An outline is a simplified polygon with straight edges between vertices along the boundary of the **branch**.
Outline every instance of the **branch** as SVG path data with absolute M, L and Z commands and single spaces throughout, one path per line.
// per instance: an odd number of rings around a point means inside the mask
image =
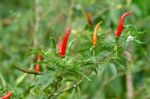
M 131 68 L 133 58 L 131 53 L 130 53 L 126 51 L 124 53 L 126 56 L 128 60 L 127 63 L 127 68 L 126 81 L 127 95 L 127 99 L 134 99 L 134 95 L 133 92 L 134 94 L 134 90 L 133 83 L 134 85 L 133 78 Z
M 55 91 L 54 93 L 49 96 L 49 98 L 54 97 L 56 97 L 62 94 L 63 93 L 73 89 L 78 87 L 81 83 L 83 80 L 84 79 L 80 80 L 75 84 L 69 88 L 63 90 L 59 92 Z
M 41 72 L 37 72 L 32 70 L 25 69 L 19 66 L 15 65 L 14 66 L 15 68 L 25 73 L 31 74 L 42 75 L 42 73 Z
M 57 92 L 57 90 L 54 91 L 53 94 L 50 95 L 49 98 L 56 97 L 62 94 L 63 93 L 78 87 L 83 81 L 85 78 L 80 79 L 79 81 L 69 88 L 65 89 L 61 91 Z M 95 70 L 93 69 L 87 73 L 87 76 L 91 75 L 91 73 Z

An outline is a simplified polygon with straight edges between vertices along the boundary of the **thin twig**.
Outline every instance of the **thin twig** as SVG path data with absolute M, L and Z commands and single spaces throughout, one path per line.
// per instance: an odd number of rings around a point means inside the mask
M 31 74 L 42 75 L 42 73 L 41 72 L 37 72 L 32 70 L 25 69 L 19 66 L 15 65 L 14 66 L 15 68 L 25 73 Z
M 56 97 L 62 94 L 63 93 L 78 87 L 83 81 L 85 78 L 83 78 L 80 80 L 72 86 L 71 87 L 58 92 L 56 91 L 52 94 L 49 96 L 49 98 Z M 91 73 L 95 70 L 93 69 L 87 73 L 87 76 L 91 75 Z
M 69 88 L 63 90 L 56 94 L 55 93 L 52 95 L 56 97 L 63 93 L 73 89 L 78 87 L 81 83 L 83 80 L 84 79 L 80 80 L 75 84 Z
M 67 91 L 71 90 L 78 87 L 83 81 L 83 80 L 87 78 L 83 78 L 79 80 L 79 81 L 69 88 L 65 89 L 61 91 L 57 92 L 57 90 L 54 91 L 49 97 L 49 98 L 56 97 Z M 91 74 L 95 69 L 96 68 L 98 67 L 96 66 L 92 68 L 91 69 L 87 74 L 87 76 L 91 75 Z M 97 62 L 100 63 L 108 59 L 105 57 L 103 58 L 102 59 Z M 108 56 L 109 57 L 112 55 Z

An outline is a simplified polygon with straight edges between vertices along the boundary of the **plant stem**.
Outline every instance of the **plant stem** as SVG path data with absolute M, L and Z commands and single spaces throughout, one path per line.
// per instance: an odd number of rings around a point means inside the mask
M 134 94 L 133 89 L 133 81 L 131 69 L 132 61 L 132 57 L 131 53 L 130 53 L 126 51 L 124 52 L 127 57 L 128 61 L 127 63 L 127 67 L 126 80 L 127 96 L 127 99 L 134 99 L 134 97 L 133 92 Z
M 85 78 L 80 79 L 79 81 L 69 88 L 65 89 L 61 91 L 57 92 L 57 90 L 52 93 L 49 97 L 49 98 L 56 97 L 67 91 L 71 90 L 78 87 L 83 81 Z M 93 72 L 93 70 L 95 69 L 93 69 L 86 74 L 89 75 Z
M 41 72 L 37 72 L 32 70 L 28 70 L 15 65 L 14 65 L 16 69 L 17 69 L 25 73 L 32 74 L 42 75 L 42 73 Z
M 114 50 L 116 54 L 117 57 L 118 55 L 118 42 L 119 38 L 116 38 L 116 44 Z
M 96 53 L 96 47 L 94 47 L 93 50 L 93 57 L 95 57 Z

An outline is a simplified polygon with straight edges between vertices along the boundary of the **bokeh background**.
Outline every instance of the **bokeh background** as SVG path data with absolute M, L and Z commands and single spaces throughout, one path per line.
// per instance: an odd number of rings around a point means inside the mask
M 142 34 L 137 39 L 143 43 L 134 45 L 134 65 L 132 70 L 134 94 L 135 99 L 150 99 L 150 64 L 149 66 L 150 58 L 150 4 L 150 0 L 0 0 L 0 94 L 1 96 L 4 90 L 12 89 L 16 90 L 21 93 L 23 89 L 26 85 L 26 83 L 30 83 L 30 79 L 29 74 L 19 86 L 16 86 L 19 77 L 24 74 L 13 67 L 14 64 L 20 64 L 28 69 L 33 62 L 32 57 L 28 57 L 31 48 L 43 48 L 48 49 L 50 46 L 50 38 L 53 37 L 56 39 L 63 34 L 66 29 L 72 25 L 73 31 L 88 31 L 89 24 L 86 19 L 87 13 L 91 18 L 94 24 L 100 21 L 103 21 L 101 28 L 107 32 L 113 35 L 117 27 L 120 16 L 125 12 L 132 11 L 133 15 L 124 23 L 134 25 Z M 126 88 L 125 75 L 120 75 L 113 79 L 111 75 L 107 76 L 112 72 L 112 76 L 115 71 L 112 71 L 109 66 L 104 68 L 104 72 L 100 73 L 101 76 L 91 76 L 92 81 L 86 81 L 81 84 L 80 93 L 74 93 L 77 99 L 125 99 L 126 95 Z M 68 99 L 74 99 L 73 94 L 67 95 Z

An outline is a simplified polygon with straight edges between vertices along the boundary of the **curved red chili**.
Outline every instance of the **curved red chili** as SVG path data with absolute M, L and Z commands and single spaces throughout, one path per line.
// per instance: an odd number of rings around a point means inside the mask
M 42 59 L 42 54 L 40 52 L 37 59 L 37 64 L 36 63 L 35 70 L 36 72 L 40 72 L 40 64 L 38 62 L 40 62 Z
M 116 33 L 116 37 L 119 38 L 123 30 L 124 21 L 125 17 L 130 16 L 128 15 L 132 14 L 132 12 L 127 12 L 123 14 L 120 19 L 118 27 Z
M 63 57 L 65 57 L 67 44 L 69 36 L 71 32 L 71 29 L 69 29 L 66 31 L 62 44 L 60 41 L 60 37 L 58 40 L 58 48 L 60 52 L 60 56 Z
M 12 92 L 8 92 L 5 96 L 1 97 L 0 99 L 8 99 L 14 94 Z

